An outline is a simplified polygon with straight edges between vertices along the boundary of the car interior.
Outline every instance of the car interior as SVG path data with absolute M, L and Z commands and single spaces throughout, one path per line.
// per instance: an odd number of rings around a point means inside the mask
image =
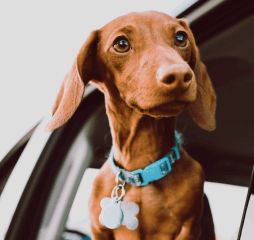
M 190 25 L 199 48 L 202 60 L 206 66 L 217 95 L 217 110 L 216 114 L 217 126 L 216 130 L 209 132 L 202 130 L 192 121 L 187 112 L 182 113 L 177 119 L 177 131 L 183 134 L 183 147 L 194 159 L 201 163 L 205 172 L 206 181 L 239 186 L 249 186 L 254 160 L 254 112 L 251 107 L 254 102 L 254 44 L 254 23 L 253 4 L 247 5 L 240 3 L 230 10 L 226 2 L 191 21 Z M 90 239 L 89 219 L 87 212 L 88 208 L 87 203 L 93 180 L 102 165 L 107 159 L 112 143 L 109 125 L 105 110 L 103 94 L 92 85 L 88 83 L 82 103 L 69 121 L 57 130 L 53 132 L 41 155 L 19 203 L 18 207 L 6 236 L 6 240 L 15 239 Z M 203 215 L 201 222 L 202 232 L 201 240 L 215 239 L 214 223 L 208 199 L 205 195 Z M 192 10 L 205 1 L 201 1 L 178 16 L 191 20 L 199 12 Z M 28 139 L 19 148 L 24 149 Z M 216 19 L 210 16 L 218 16 Z

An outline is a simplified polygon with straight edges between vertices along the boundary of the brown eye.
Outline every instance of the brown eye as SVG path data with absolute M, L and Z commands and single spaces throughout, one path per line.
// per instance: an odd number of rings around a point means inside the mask
M 130 48 L 130 44 L 128 40 L 123 36 L 119 36 L 121 37 L 117 37 L 114 42 L 113 46 L 116 51 L 122 53 L 127 52 Z
M 184 32 L 178 32 L 177 34 L 176 32 L 175 39 L 175 44 L 180 47 L 184 47 L 186 46 L 188 41 L 187 34 Z

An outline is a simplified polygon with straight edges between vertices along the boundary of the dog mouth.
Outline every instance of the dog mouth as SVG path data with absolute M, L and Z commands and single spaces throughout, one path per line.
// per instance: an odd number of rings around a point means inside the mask
M 165 104 L 168 108 L 173 109 L 179 109 L 184 108 L 189 104 L 186 102 L 176 101 L 171 103 Z
M 167 117 L 176 116 L 180 114 L 183 110 L 187 108 L 190 103 L 188 102 L 179 101 L 175 101 L 173 102 L 165 103 L 156 105 L 148 108 L 141 108 L 137 105 L 133 106 L 133 107 L 138 109 L 141 113 L 156 117 Z

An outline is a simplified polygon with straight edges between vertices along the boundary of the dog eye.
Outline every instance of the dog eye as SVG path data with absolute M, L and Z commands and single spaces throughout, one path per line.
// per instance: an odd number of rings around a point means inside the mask
M 130 44 L 128 40 L 123 36 L 119 36 L 121 37 L 116 38 L 113 45 L 114 49 L 118 52 L 122 53 L 127 52 L 130 48 Z
M 187 45 L 188 37 L 187 39 L 187 34 L 184 32 L 178 32 L 177 34 L 176 32 L 175 39 L 175 43 L 177 46 L 184 47 Z

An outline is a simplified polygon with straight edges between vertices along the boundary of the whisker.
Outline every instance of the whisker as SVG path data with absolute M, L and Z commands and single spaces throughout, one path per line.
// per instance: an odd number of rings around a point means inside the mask
M 201 105 L 203 107 L 202 99 L 201 92 L 200 94 L 199 90 L 197 90 L 198 95 L 200 99 Z
M 137 93 L 132 97 L 135 98 L 140 95 L 140 92 Z
M 198 89 L 197 92 L 198 96 L 200 99 L 201 101 L 201 94 Z
M 138 90 L 139 90 L 139 87 L 138 87 L 134 89 L 130 92 L 133 93 Z
M 206 94 L 207 94 L 207 93 L 202 85 L 198 82 L 197 83 L 203 90 Z
M 138 92 L 133 96 L 131 97 L 130 101 L 131 101 L 136 98 L 136 97 L 140 95 L 140 92 Z

